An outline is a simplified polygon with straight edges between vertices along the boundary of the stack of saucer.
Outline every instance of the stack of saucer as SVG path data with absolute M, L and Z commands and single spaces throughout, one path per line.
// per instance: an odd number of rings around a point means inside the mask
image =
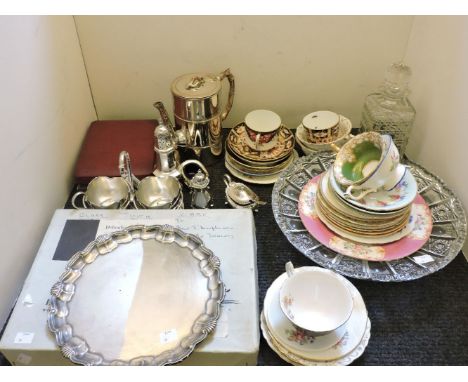
M 271 348 L 284 360 L 295 365 L 348 365 L 363 354 L 370 338 L 370 330 L 371 326 L 364 301 L 358 290 L 345 278 L 331 271 L 317 267 L 302 267 L 294 270 L 291 265 L 287 272 L 278 277 L 268 289 L 264 302 L 264 307 L 261 317 L 261 327 L 263 335 Z
M 384 191 L 367 195 L 362 199 L 358 201 L 346 198 L 345 192 L 338 184 L 333 175 L 334 171 L 330 170 L 321 175 L 317 189 L 315 208 L 320 220 L 330 229 L 343 237 L 357 242 L 369 244 L 382 244 L 395 241 L 405 236 L 412 230 L 414 221 L 410 221 L 413 201 L 417 193 L 417 184 L 408 170 L 398 185 L 388 192 Z
M 302 123 L 296 129 L 295 137 L 302 150 L 306 155 L 326 150 L 331 150 L 333 145 L 341 145 L 349 138 L 352 128 L 352 123 L 348 118 L 329 111 L 319 111 L 311 113 L 304 117 Z
M 317 214 L 322 222 L 331 230 L 343 237 L 360 243 L 371 244 L 383 244 L 396 241 L 408 235 L 413 229 L 414 219 L 411 219 L 412 204 L 417 195 L 417 184 L 410 172 L 405 166 L 399 163 L 399 154 L 390 136 L 382 136 L 376 133 L 365 133 L 357 136 L 344 145 L 337 155 L 337 159 L 331 169 L 322 175 L 318 185 L 315 205 Z
M 238 178 L 247 182 L 261 184 L 270 184 L 275 182 L 281 172 L 293 162 L 297 155 L 294 149 L 295 140 L 292 132 L 283 125 L 278 115 L 270 111 L 264 110 L 256 110 L 246 115 L 245 122 L 239 124 L 232 129 L 229 134 L 226 141 L 225 160 L 225 165 L 231 174 Z

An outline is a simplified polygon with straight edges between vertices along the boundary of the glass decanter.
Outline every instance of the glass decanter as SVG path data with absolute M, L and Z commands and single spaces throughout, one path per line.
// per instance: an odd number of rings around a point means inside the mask
M 400 62 L 392 64 L 387 70 L 384 83 L 380 87 L 379 92 L 369 94 L 366 98 L 361 117 L 361 132 L 374 131 L 383 134 L 390 134 L 402 157 L 405 153 L 408 141 L 415 117 L 416 112 L 414 108 L 407 97 L 409 92 L 408 85 L 411 75 L 411 69 L 406 65 Z

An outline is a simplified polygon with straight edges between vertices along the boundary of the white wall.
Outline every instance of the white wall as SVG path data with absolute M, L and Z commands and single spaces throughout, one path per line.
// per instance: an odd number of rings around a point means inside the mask
M 236 78 L 236 95 L 233 109 L 224 127 L 240 122 L 248 111 L 258 108 L 267 108 L 278 112 L 288 126 L 295 128 L 305 114 L 320 109 L 332 109 L 349 117 L 357 125 L 365 95 L 378 86 L 388 65 L 404 56 L 413 17 L 347 16 L 273 16 L 177 17 L 157 16 L 110 17 L 78 16 L 76 21 L 99 119 L 138 118 L 153 118 L 157 115 L 151 104 L 157 100 L 162 100 L 168 109 L 172 109 L 170 86 L 173 79 L 182 74 L 196 71 L 217 73 L 229 66 Z
M 467 211 L 468 205 L 468 75 L 468 17 L 441 16 L 431 17 L 416 15 L 407 50 L 406 61 L 413 69 L 413 78 L 411 83 L 412 93 L 410 97 L 417 111 L 415 124 L 408 150 L 408 155 L 441 177 L 458 196 Z M 465 242 L 464 252 L 468 257 L 468 246 Z
M 1 218 L 0 223 L 0 241 L 2 245 L 0 253 L 0 329 L 3 324 L 23 284 L 54 210 L 62 207 L 70 190 L 72 169 L 84 134 L 90 122 L 96 118 L 74 23 L 73 17 L 17 17 L 1 16 L 0 21 L 0 133 L 0 172 L 1 176 L 0 201 Z

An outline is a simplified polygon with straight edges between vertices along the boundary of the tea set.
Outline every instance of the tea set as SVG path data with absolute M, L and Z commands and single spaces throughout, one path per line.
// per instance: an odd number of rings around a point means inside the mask
M 309 114 L 304 117 L 301 124 L 296 129 L 296 140 L 303 151 L 307 155 L 321 151 L 330 150 L 343 144 L 351 137 L 352 123 L 348 118 L 330 111 L 318 111 Z
M 270 184 L 276 181 L 280 173 L 292 163 L 299 156 L 294 149 L 295 141 L 294 135 L 287 127 L 282 124 L 280 116 L 270 110 L 253 110 L 246 115 L 243 122 L 235 126 L 229 133 L 226 140 L 225 167 L 234 176 L 246 182 L 257 184 Z
M 270 347 L 284 360 L 294 365 L 348 365 L 363 353 L 370 338 L 370 322 L 364 301 L 358 290 L 345 278 L 332 271 L 318 267 L 308 266 L 295 269 L 289 261 L 286 265 L 286 272 L 279 276 L 272 284 L 266 294 L 261 315 L 261 326 L 262 332 Z

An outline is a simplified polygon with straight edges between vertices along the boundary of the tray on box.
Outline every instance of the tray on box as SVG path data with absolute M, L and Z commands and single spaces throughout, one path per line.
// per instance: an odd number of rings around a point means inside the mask
M 226 293 L 220 275 L 220 261 L 203 243 L 200 238 L 168 225 L 160 226 L 134 225 L 123 230 L 100 236 L 81 251 L 76 253 L 67 264 L 64 272 L 52 287 L 49 301 L 48 326 L 54 334 L 64 356 L 76 363 L 86 365 L 163 365 L 177 363 L 191 354 L 197 344 L 204 340 L 215 327 L 220 313 L 220 305 Z M 123 343 L 112 340 L 116 332 L 112 327 L 114 320 L 106 320 L 112 324 L 100 324 L 100 318 L 103 314 L 118 317 L 117 313 L 128 300 L 128 293 L 134 293 L 128 315 Z M 131 269 L 136 267 L 142 270 L 135 289 L 130 288 Z M 103 299 L 111 300 L 115 310 L 102 311 Z M 94 320 L 78 320 L 83 313 L 89 315 L 91 310 Z M 126 271 L 120 272 L 122 263 L 126 263 Z M 107 342 L 95 337 L 108 338 Z M 153 280 L 159 280 L 155 287 Z

